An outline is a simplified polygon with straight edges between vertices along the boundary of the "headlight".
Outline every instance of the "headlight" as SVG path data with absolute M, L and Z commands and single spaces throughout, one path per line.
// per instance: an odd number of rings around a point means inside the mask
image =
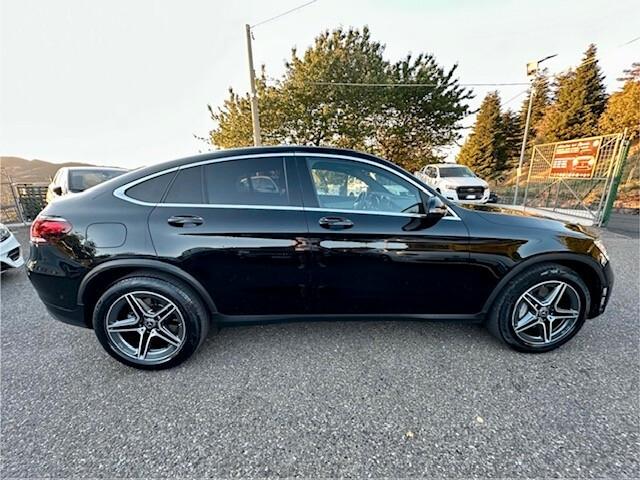
M 5 240 L 10 237 L 11 234 L 8 228 L 5 226 L 1 224 L 0 225 L 0 242 L 4 241 Z
M 595 246 L 599 249 L 606 261 L 605 263 L 611 260 L 605 246 L 602 241 L 599 238 L 594 240 L 594 242 Z

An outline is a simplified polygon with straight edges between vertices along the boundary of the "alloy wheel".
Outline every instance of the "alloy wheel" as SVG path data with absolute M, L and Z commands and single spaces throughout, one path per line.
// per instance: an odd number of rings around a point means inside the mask
M 183 346 L 185 339 L 185 321 L 177 305 L 164 296 L 150 291 L 133 291 L 122 295 L 113 302 L 106 315 L 106 330 L 109 342 L 121 355 L 132 359 L 139 363 L 150 364 L 156 364 L 164 362 L 175 356 Z
M 559 341 L 573 331 L 579 319 L 581 310 L 581 302 L 579 294 L 571 285 L 563 281 L 552 280 L 540 283 L 528 289 L 516 302 L 512 317 L 512 327 L 517 337 L 527 344 L 537 346 L 549 346 Z

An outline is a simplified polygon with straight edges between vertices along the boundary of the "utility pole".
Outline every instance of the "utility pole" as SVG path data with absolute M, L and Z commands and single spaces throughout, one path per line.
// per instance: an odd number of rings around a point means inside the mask
M 535 88 L 532 76 L 531 83 L 528 107 L 526 118 L 524 133 L 521 148 L 518 166 L 517 168 L 516 177 L 515 189 L 514 194 L 513 205 L 517 204 L 518 193 L 520 180 L 524 158 L 526 151 L 526 147 L 529 127 L 532 108 L 533 100 L 535 93 Z
M 251 91 L 250 96 L 251 112 L 252 118 L 253 132 L 254 146 L 261 146 L 261 135 L 259 117 L 258 101 L 257 94 L 252 50 L 251 27 L 248 23 L 245 26 L 246 30 L 247 50 L 249 66 L 250 86 Z
M 522 168 L 526 151 L 526 144 L 527 140 L 534 95 L 536 94 L 534 83 L 535 77 L 539 69 L 539 64 L 558 55 L 554 54 L 537 61 L 529 62 L 527 65 L 527 75 L 530 79 L 531 85 L 530 90 L 529 101 L 522 144 L 521 148 L 519 161 L 516 174 L 516 179 L 513 203 L 513 206 L 517 204 L 518 193 L 521 174 L 522 174 Z

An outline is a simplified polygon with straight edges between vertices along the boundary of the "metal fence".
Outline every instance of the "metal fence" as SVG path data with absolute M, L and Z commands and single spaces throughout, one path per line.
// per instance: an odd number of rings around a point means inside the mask
M 525 208 L 534 208 L 588 220 L 600 226 L 605 220 L 610 197 L 615 195 L 616 177 L 620 174 L 627 150 L 623 133 L 607 135 L 539 145 L 534 146 L 529 161 L 524 170 L 527 174 L 523 188 L 524 192 L 522 199 L 518 199 L 515 203 Z M 585 154 L 581 156 L 580 148 L 586 145 Z
M 0 222 L 9 224 L 14 223 L 26 223 L 32 221 L 46 205 L 46 200 L 47 184 L 36 184 L 14 183 L 11 177 L 5 169 L 0 170 Z

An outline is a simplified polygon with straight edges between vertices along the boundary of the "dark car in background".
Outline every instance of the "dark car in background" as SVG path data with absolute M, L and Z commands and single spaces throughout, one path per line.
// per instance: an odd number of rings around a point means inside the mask
M 137 368 L 156 369 L 174 366 L 191 356 L 204 340 L 210 328 L 270 321 L 349 319 L 450 319 L 485 322 L 490 332 L 515 349 L 527 352 L 546 352 L 561 345 L 577 334 L 586 319 L 601 315 L 610 296 L 613 279 L 607 253 L 597 238 L 578 226 L 483 205 L 463 206 L 444 200 L 429 187 L 392 163 L 366 154 L 341 149 L 302 147 L 267 147 L 215 152 L 136 170 L 48 206 L 32 224 L 28 276 L 52 316 L 64 322 L 93 329 L 104 349 L 117 360 Z

